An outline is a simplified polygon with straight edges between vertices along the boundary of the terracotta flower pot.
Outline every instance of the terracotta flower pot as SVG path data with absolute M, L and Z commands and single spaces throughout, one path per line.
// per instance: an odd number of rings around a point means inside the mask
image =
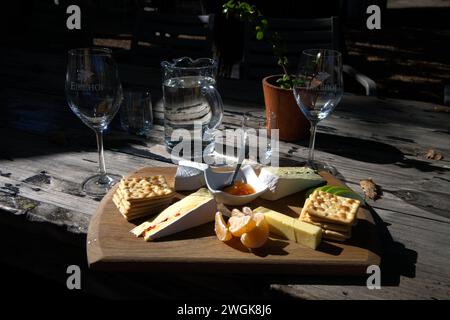
M 267 130 L 275 129 L 279 129 L 279 139 L 285 141 L 296 141 L 304 138 L 308 135 L 310 128 L 310 124 L 301 111 L 295 100 L 292 90 L 284 89 L 277 87 L 275 84 L 276 79 L 280 77 L 280 75 L 273 75 L 265 78 L 262 80 L 267 120 Z M 272 114 L 273 112 L 276 118 L 276 123 L 272 123 Z

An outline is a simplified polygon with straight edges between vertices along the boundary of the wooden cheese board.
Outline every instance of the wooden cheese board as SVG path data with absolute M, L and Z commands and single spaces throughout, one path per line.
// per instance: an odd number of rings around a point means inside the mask
M 214 221 L 207 224 L 147 243 L 129 232 L 143 221 L 127 222 L 121 215 L 112 200 L 115 187 L 102 200 L 90 222 L 87 239 L 87 257 L 90 268 L 97 270 L 114 271 L 128 271 L 200 273 L 279 274 L 320 275 L 341 275 L 354 276 L 365 275 L 368 265 L 380 265 L 379 238 L 371 212 L 363 207 L 359 208 L 357 225 L 353 227 L 353 234 L 351 239 L 343 243 L 323 240 L 316 251 L 291 242 L 271 236 L 268 242 L 261 248 L 250 251 L 237 240 L 224 243 L 218 240 L 214 232 Z M 275 201 L 269 201 L 258 198 L 247 206 L 253 208 L 263 206 L 293 217 L 299 216 L 304 199 L 304 191 Z M 173 186 L 177 167 L 148 167 L 133 172 L 128 176 L 164 175 L 168 183 Z M 337 178 L 325 172 L 319 172 L 329 185 L 344 185 Z

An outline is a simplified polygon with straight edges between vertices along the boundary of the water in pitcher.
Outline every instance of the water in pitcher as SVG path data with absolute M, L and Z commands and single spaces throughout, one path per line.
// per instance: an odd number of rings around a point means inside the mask
M 202 87 L 211 85 L 215 87 L 215 81 L 212 77 L 202 76 L 184 76 L 182 77 L 176 77 L 165 80 L 163 84 L 163 89 L 165 112 L 165 118 L 164 122 L 165 130 L 165 141 L 167 146 L 171 149 L 180 142 L 180 137 L 182 134 L 178 134 L 173 135 L 174 130 L 179 129 L 185 129 L 181 132 L 189 131 L 191 140 L 192 146 L 196 143 L 200 143 L 203 149 L 212 142 L 202 139 L 204 133 L 207 129 L 212 116 L 212 112 L 211 108 L 202 92 Z M 194 129 L 202 128 L 199 131 L 194 134 Z

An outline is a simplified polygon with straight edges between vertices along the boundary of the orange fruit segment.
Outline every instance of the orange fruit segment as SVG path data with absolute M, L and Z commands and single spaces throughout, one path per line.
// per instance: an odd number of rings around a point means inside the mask
M 253 215 L 253 212 L 251 208 L 247 207 L 243 207 L 242 210 L 243 214 L 246 215 Z
M 263 213 L 255 213 L 252 220 L 255 221 L 255 227 L 248 232 L 242 234 L 240 238 L 242 244 L 248 248 L 258 248 L 264 245 L 268 239 L 269 233 L 269 226 L 265 218 Z
M 228 220 L 229 226 L 229 230 L 232 234 L 234 236 L 239 237 L 243 234 L 252 230 L 256 227 L 256 223 L 250 215 L 234 215 Z
M 223 218 L 222 213 L 218 211 L 215 215 L 215 227 L 214 229 L 218 239 L 223 242 L 231 240 L 233 236 L 232 235 L 228 228 L 226 223 Z
M 246 215 L 241 211 L 239 209 L 233 208 L 235 209 L 232 209 L 231 213 L 231 217 L 233 216 L 237 216 L 241 217 Z
M 237 209 L 233 209 L 227 223 L 224 219 L 221 211 L 216 212 L 215 217 L 215 232 L 219 240 L 225 242 L 230 240 L 234 237 L 239 237 L 242 244 L 246 247 L 250 249 L 258 248 L 264 245 L 267 241 L 269 234 L 269 225 L 265 218 L 264 213 L 255 213 L 248 207 L 244 207 L 241 211 Z
M 224 215 L 228 217 L 232 216 L 231 215 L 231 211 L 222 203 L 218 203 L 217 206 L 217 210 L 221 212 L 223 216 Z

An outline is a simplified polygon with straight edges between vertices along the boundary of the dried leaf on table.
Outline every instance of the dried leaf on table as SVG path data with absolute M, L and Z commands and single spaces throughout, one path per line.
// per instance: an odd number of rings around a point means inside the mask
M 360 181 L 360 185 L 366 197 L 371 198 L 369 199 L 376 200 L 379 196 L 379 191 L 377 186 L 373 181 L 373 180 L 369 178 L 370 179 L 365 179 Z
M 425 158 L 432 160 L 438 160 L 438 161 L 443 159 L 443 155 L 433 149 L 429 149 L 426 155 L 425 154 Z
M 450 107 L 442 106 L 436 106 L 433 108 L 433 112 L 439 112 L 450 113 Z

